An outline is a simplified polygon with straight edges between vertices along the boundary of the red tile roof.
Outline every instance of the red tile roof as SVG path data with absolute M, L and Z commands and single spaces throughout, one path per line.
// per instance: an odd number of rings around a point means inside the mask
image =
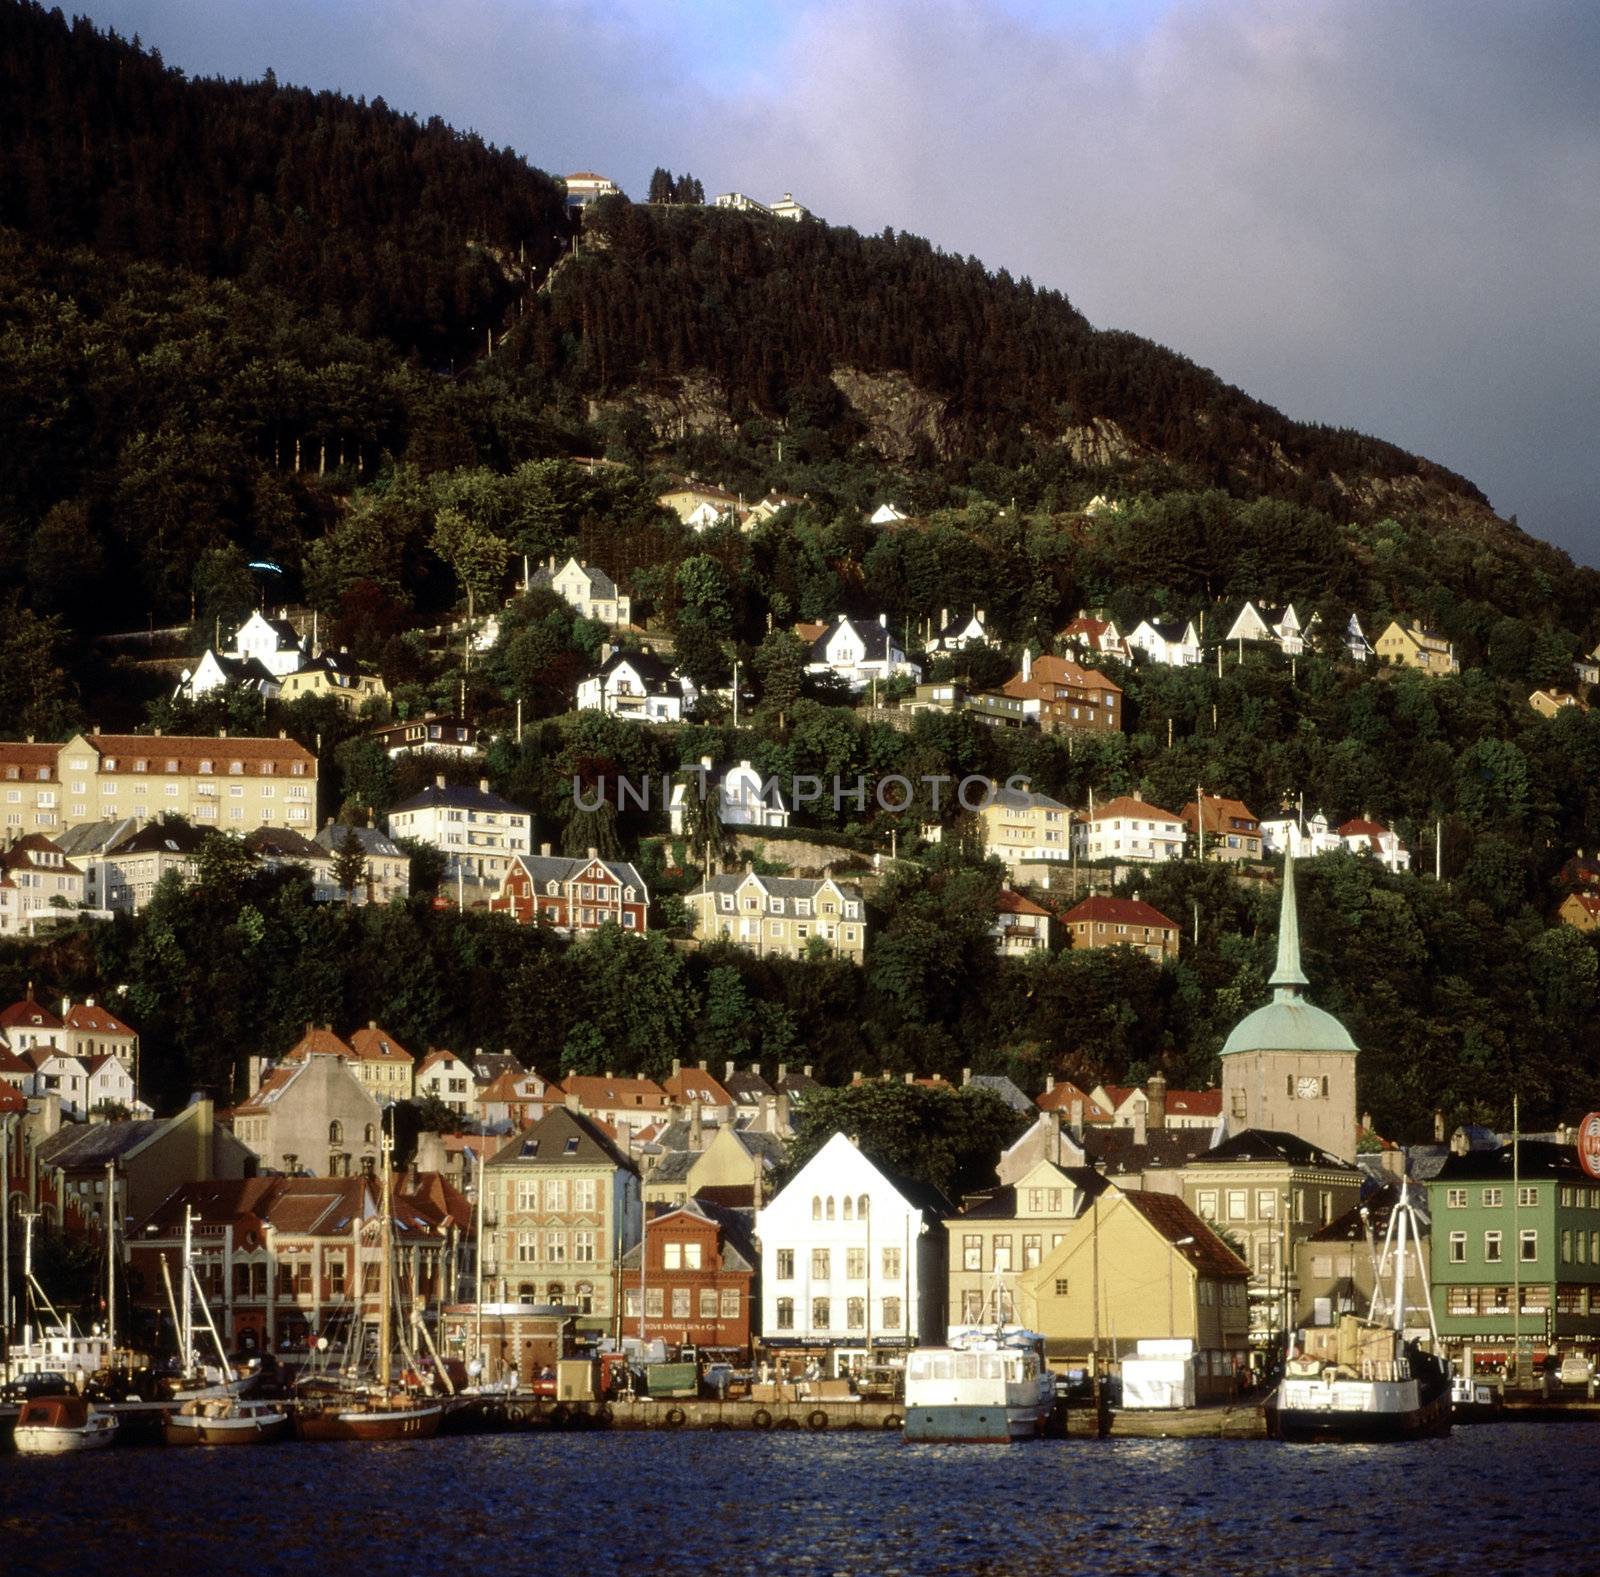
M 640 1078 L 570 1075 L 565 1080 L 564 1088 L 567 1093 L 576 1095 L 586 1111 L 620 1106 L 645 1109 L 665 1107 L 668 1103 L 667 1092 L 653 1080 Z
M 90 1033 L 135 1036 L 137 1032 L 106 1009 L 95 1003 L 72 1004 L 66 1015 L 65 1024 L 69 1029 Z
M 391 1063 L 396 1062 L 413 1063 L 415 1059 L 412 1054 L 382 1028 L 374 1023 L 350 1034 L 348 1045 L 351 1051 L 358 1060 Z
M 228 763 L 238 761 L 259 769 L 263 763 L 288 766 L 297 762 L 307 769 L 302 775 L 315 777 L 318 758 L 295 740 L 274 738 L 99 734 L 86 737 L 87 745 L 100 756 L 116 758 L 121 771 L 123 758 L 154 763 L 176 760 L 179 773 L 198 774 L 201 761 L 209 761 L 226 773 Z
M 1199 1091 L 1169 1089 L 1166 1096 L 1166 1111 L 1169 1116 L 1176 1115 L 1216 1118 L 1222 1113 L 1222 1093 L 1221 1088 Z
M 62 746 L 53 743 L 43 744 L 7 741 L 0 743 L 0 777 L 15 781 L 48 782 L 56 780 L 56 766 Z M 16 769 L 16 777 L 12 776 L 12 769 Z
M 0 1079 L 0 1112 L 26 1112 L 28 1108 L 27 1098 L 18 1087 L 5 1079 Z
M 1232 831 L 1259 831 L 1259 818 L 1240 800 L 1207 794 L 1204 799 L 1204 828 L 1207 833 L 1220 835 Z M 1195 802 L 1187 802 L 1180 814 L 1180 818 L 1191 830 L 1195 824 L 1196 810 Z
M 1151 905 L 1141 900 L 1099 896 L 1091 896 L 1077 904 L 1061 918 L 1069 925 L 1080 922 L 1107 923 L 1145 926 L 1177 931 L 1179 926 Z
M 1042 695 L 1045 686 L 1098 689 L 1120 695 L 1121 687 L 1108 677 L 1096 670 L 1088 669 L 1069 659 L 1042 655 L 1031 663 L 1029 678 L 1025 679 L 1020 672 L 1008 679 L 1001 689 L 1004 695 L 1021 698 L 1034 698 Z
M 299 1041 L 284 1054 L 283 1062 L 299 1062 L 314 1054 L 331 1055 L 349 1060 L 355 1057 L 352 1047 L 329 1029 L 312 1026 Z
M 1570 902 L 1575 901 L 1589 917 L 1600 919 L 1600 895 L 1586 892 L 1575 892 L 1565 901 Z
M 725 1088 L 705 1070 L 697 1068 L 685 1068 L 661 1082 L 662 1086 L 676 1104 L 688 1105 L 697 1100 L 702 1104 L 729 1106 L 734 1104 L 733 1098 Z
M 1074 1100 L 1081 1100 L 1083 1107 L 1083 1117 L 1086 1122 L 1109 1122 L 1112 1118 L 1088 1094 L 1069 1081 L 1058 1081 L 1053 1088 L 1042 1093 L 1034 1103 L 1043 1111 L 1059 1110 L 1069 1113 Z
M 62 1021 L 49 1008 L 29 997 L 13 1003 L 0 1012 L 0 1031 L 15 1027 L 57 1029 L 62 1027 Z
M 997 908 L 998 912 L 1048 917 L 1051 912 L 1024 895 L 1009 888 L 1002 888 L 997 895 Z
M 1249 1267 L 1180 1197 L 1130 1189 L 1121 1197 L 1147 1219 L 1155 1229 L 1204 1275 L 1240 1278 L 1249 1276 Z M 1194 1239 L 1192 1243 L 1179 1245 L 1185 1236 Z

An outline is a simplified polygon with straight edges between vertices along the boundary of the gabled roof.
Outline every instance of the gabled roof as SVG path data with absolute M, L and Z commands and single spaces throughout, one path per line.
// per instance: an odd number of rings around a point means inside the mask
M 653 1080 L 641 1077 L 637 1078 L 572 1074 L 564 1079 L 563 1090 L 570 1095 L 576 1095 L 584 1107 L 594 1109 L 621 1107 L 631 1109 L 656 1109 L 668 1105 L 667 1092 Z
M 25 997 L 0 1010 L 0 1031 L 16 1028 L 60 1029 L 63 1021 L 47 1007 L 30 997 Z
M 434 808 L 469 809 L 526 816 L 530 813 L 496 793 L 483 790 L 475 785 L 434 783 L 425 787 L 418 793 L 391 808 L 389 814 Z
M 1310 1236 L 1309 1241 L 1324 1243 L 1360 1243 L 1366 1239 L 1369 1226 L 1373 1234 L 1381 1239 L 1387 1229 L 1389 1219 L 1400 1198 L 1399 1183 L 1390 1181 L 1371 1191 L 1360 1203 L 1336 1218 Z M 1407 1191 L 1409 1204 L 1425 1218 L 1428 1213 L 1428 1189 L 1413 1185 Z
M 1161 807 L 1131 796 L 1117 796 L 1112 799 L 1096 805 L 1092 811 L 1087 813 L 1084 819 L 1094 821 L 1123 818 L 1163 821 L 1181 825 L 1182 821 L 1180 817 Z
M 1001 888 L 997 895 L 996 902 L 997 910 L 1001 913 L 1049 917 L 1051 912 L 1024 895 L 1009 888 Z
M 542 855 L 518 855 L 513 862 L 513 868 L 521 868 L 537 888 L 553 881 L 563 886 L 577 878 L 592 865 L 598 864 L 624 889 L 631 887 L 639 894 L 647 893 L 648 889 L 635 866 L 626 861 L 585 856 L 577 857 Z
M 1204 795 L 1202 812 L 1204 830 L 1209 834 L 1222 835 L 1229 831 L 1246 830 L 1235 826 L 1236 821 L 1246 823 L 1250 829 L 1259 827 L 1259 818 L 1240 800 L 1217 795 Z M 1196 802 L 1187 802 L 1179 815 L 1187 827 L 1193 828 L 1196 815 Z
M 1140 1190 L 1127 1190 L 1121 1197 L 1150 1223 L 1160 1235 L 1204 1275 L 1244 1279 L 1250 1275 L 1250 1267 L 1179 1196 Z M 1185 1237 L 1193 1241 L 1184 1244 Z
M 349 1048 L 357 1060 L 379 1063 L 414 1063 L 414 1056 L 383 1028 L 374 1023 L 355 1031 L 349 1038 Z
M 1109 1113 L 1103 1123 L 1086 1125 L 1082 1144 L 1087 1157 L 1104 1164 L 1109 1174 L 1116 1175 L 1180 1167 L 1205 1155 L 1211 1144 L 1211 1130 L 1201 1128 L 1174 1128 L 1148 1129 L 1143 1144 L 1139 1143 L 1136 1128 L 1111 1126 Z
M 19 1087 L 5 1078 L 0 1078 L 0 1114 L 19 1112 L 26 1112 L 29 1108 L 28 1100 Z
M 618 594 L 615 582 L 603 569 L 585 562 L 581 563 L 573 556 L 553 572 L 547 564 L 533 574 L 529 583 L 533 586 L 547 589 L 552 586 L 555 578 L 570 568 L 576 568 L 587 580 L 591 600 L 615 600 Z
M 329 824 L 319 829 L 313 841 L 323 852 L 338 853 L 345 839 L 353 834 L 365 855 L 372 857 L 409 860 L 409 856 L 382 830 L 372 827 Z
M 685 1216 L 718 1228 L 724 1271 L 754 1272 L 761 1256 L 753 1243 L 747 1212 L 721 1205 L 701 1196 L 694 1196 L 646 1221 L 646 1234 L 661 1227 L 675 1216 Z M 623 1255 L 621 1263 L 624 1269 L 638 1269 L 643 1243 L 637 1243 Z
M 56 840 L 60 848 L 71 858 L 87 855 L 98 855 L 109 852 L 138 827 L 139 823 L 135 818 L 128 817 L 78 823 L 59 834 Z
M 99 1169 L 109 1162 L 121 1158 L 166 1126 L 168 1119 L 144 1119 L 101 1123 L 74 1124 L 63 1128 L 39 1144 L 36 1152 L 41 1164 L 64 1170 Z
M 1215 1146 L 1205 1157 L 1206 1163 L 1283 1163 L 1298 1167 L 1313 1166 L 1330 1167 L 1353 1172 L 1354 1168 L 1330 1153 L 1291 1133 L 1273 1130 L 1246 1129 Z
M 1579 1181 L 1590 1180 L 1579 1164 L 1576 1145 L 1523 1138 L 1516 1143 L 1517 1159 L 1516 1171 L 1523 1183 L 1533 1178 L 1556 1177 Z M 1509 1182 L 1513 1174 L 1513 1145 L 1504 1144 L 1494 1150 L 1472 1150 L 1465 1154 L 1450 1154 L 1437 1173 L 1439 1180 L 1498 1180 Z
M 308 1026 L 306 1033 L 280 1059 L 283 1063 L 300 1062 L 312 1055 L 330 1055 L 349 1060 L 355 1055 L 351 1046 L 328 1028 Z
M 829 659 L 827 648 L 836 636 L 847 626 L 859 641 L 865 661 L 882 661 L 887 659 L 891 637 L 887 628 L 874 620 L 846 616 L 837 620 L 814 640 L 809 660 L 814 663 L 827 663 Z
M 1336 830 L 1341 838 L 1366 838 L 1369 848 L 1375 853 L 1381 853 L 1383 840 L 1393 835 L 1389 829 L 1369 819 L 1363 818 L 1353 818 L 1340 825 Z
M 1082 922 L 1134 925 L 1177 931 L 1180 927 L 1153 906 L 1141 900 L 1101 896 L 1092 896 L 1081 901 L 1062 916 L 1063 922 L 1069 925 Z
M 1012 1184 L 967 1197 L 957 1217 L 963 1220 L 1012 1220 L 1018 1218 L 1016 1198 L 1017 1186 Z M 1105 1177 L 1092 1167 L 1054 1167 L 1055 1171 L 1078 1191 L 1079 1202 L 1098 1197 L 1111 1186 Z
M 1073 1102 L 1077 1100 L 1082 1102 L 1084 1121 L 1109 1121 L 1110 1114 L 1104 1112 L 1087 1092 L 1068 1080 L 1058 1080 L 1053 1087 L 1041 1093 L 1034 1104 L 1043 1111 L 1060 1111 L 1069 1112 Z
M 71 1005 L 65 1016 L 65 1027 L 83 1033 L 135 1036 L 137 1032 L 103 1007 L 95 1003 L 86 1002 Z
M 673 667 L 657 654 L 649 651 L 621 649 L 612 653 L 592 677 L 604 678 L 627 666 L 647 688 L 658 687 L 664 688 L 676 682 Z
M 706 1070 L 699 1068 L 682 1068 L 661 1082 L 662 1086 L 675 1103 L 686 1106 L 698 1100 L 702 1105 L 733 1105 L 733 1098 L 729 1091 Z
M 637 1172 L 633 1164 L 609 1136 L 601 1124 L 588 1116 L 564 1105 L 555 1107 L 487 1159 L 487 1165 L 523 1168 L 584 1165 L 600 1165 Z
M 116 757 L 121 771 L 123 758 L 163 763 L 176 759 L 180 773 L 197 774 L 201 762 L 228 763 L 235 761 L 258 768 L 262 763 L 299 764 L 307 769 L 304 775 L 315 777 L 317 758 L 296 740 L 285 738 L 218 736 L 124 735 L 101 734 L 82 736 L 87 747 L 101 757 Z
M 311 863 L 325 862 L 330 858 L 329 851 L 292 829 L 259 826 L 244 837 L 244 846 L 259 858 Z
M 1021 671 L 1006 681 L 1002 688 L 1002 694 L 1025 699 L 1041 697 L 1044 687 L 1092 688 L 1121 694 L 1121 687 L 1098 670 L 1088 669 L 1069 659 L 1052 656 L 1042 656 L 1032 661 L 1030 674 L 1025 679 Z
M 464 1059 L 452 1051 L 442 1048 L 430 1048 L 415 1068 L 415 1073 L 418 1080 L 435 1067 L 457 1065 L 466 1066 Z
M 1009 1077 L 1002 1075 L 971 1075 L 967 1082 L 967 1087 L 984 1090 L 997 1097 L 1013 1110 L 1023 1114 L 1032 1115 L 1035 1105 Z
M 1015 790 L 1006 785 L 995 785 L 990 803 L 1006 809 L 1036 809 L 1065 811 L 1069 808 L 1062 802 L 1042 793 L 1030 790 Z
M 191 857 L 200 850 L 208 834 L 186 822 L 149 822 L 124 838 L 111 850 L 118 856 L 152 853 Z
M 1168 1116 L 1219 1117 L 1222 1111 L 1222 1091 L 1218 1088 L 1199 1091 L 1168 1089 L 1165 1099 L 1165 1109 Z
M 777 1092 L 755 1068 L 744 1070 L 736 1068 L 724 1075 L 723 1085 L 740 1105 L 759 1105 L 767 1098 L 775 1096 Z

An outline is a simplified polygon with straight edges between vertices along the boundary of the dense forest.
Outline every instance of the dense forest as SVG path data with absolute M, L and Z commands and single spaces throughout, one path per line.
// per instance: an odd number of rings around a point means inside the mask
M 0 737 L 90 726 L 286 731 L 321 753 L 322 814 L 378 819 L 438 767 L 389 759 L 333 702 L 173 701 L 171 671 L 118 658 L 99 636 L 163 625 L 190 655 L 268 600 L 308 603 L 326 638 L 382 669 L 399 716 L 463 706 L 488 739 L 493 785 L 535 813 L 538 839 L 636 858 L 667 930 L 699 872 L 658 816 L 580 810 L 572 784 L 745 756 L 776 775 L 1019 774 L 1068 803 L 1132 790 L 1177 809 L 1200 784 L 1269 815 L 1285 804 L 1391 822 L 1438 884 L 1340 856 L 1303 869 L 1302 908 L 1314 998 L 1346 1019 L 1363 1048 L 1362 1100 L 1390 1132 L 1422 1135 L 1436 1103 L 1453 1116 L 1501 1117 L 1514 1086 L 1537 1121 L 1575 1113 L 1596 1087 L 1595 943 L 1546 923 L 1571 852 L 1600 846 L 1600 711 L 1531 712 L 1531 687 L 1573 683 L 1571 661 L 1600 635 L 1600 576 L 1493 516 L 1472 484 L 1374 438 L 1294 423 L 1167 349 L 1090 326 L 1065 298 L 903 234 L 872 235 L 701 207 L 699 181 L 660 170 L 652 205 L 609 197 L 588 212 L 575 250 L 561 186 L 511 153 L 373 104 L 262 83 L 190 81 L 138 46 L 20 0 L 0 1 Z M 999 876 L 949 813 L 920 800 L 901 815 L 825 811 L 819 827 L 865 859 L 892 846 L 921 856 L 874 892 L 868 966 L 767 960 L 622 935 L 579 948 L 487 916 L 436 911 L 425 860 L 413 903 L 375 912 L 314 905 L 295 878 L 253 874 L 218 850 L 205 888 L 164 892 L 145 917 L 0 950 L 0 992 L 117 990 L 143 1032 L 153 1096 L 233 1088 L 245 1055 L 281 1051 L 305 1021 L 382 1021 L 412 1049 L 510 1045 L 546 1072 L 696 1056 L 809 1060 L 829 1080 L 860 1070 L 1005 1071 L 1035 1089 L 1045 1074 L 1206 1082 L 1229 1025 L 1262 998 L 1275 925 L 1273 894 L 1186 862 L 1128 884 L 1186 926 L 1180 961 L 1069 952 L 1032 963 L 997 959 L 986 930 Z M 1230 620 L 1244 599 L 1295 603 L 1322 623 L 1305 656 L 1228 649 L 1199 669 L 1112 665 L 1127 702 L 1122 734 L 1077 741 L 926 713 L 899 730 L 803 672 L 793 621 L 885 613 L 911 649 L 940 609 L 984 608 L 1000 649 L 929 664 L 937 676 L 995 685 L 1085 606 L 1131 626 L 1145 616 Z M 636 617 L 703 689 L 742 679 L 748 704 L 736 733 L 720 706 L 669 732 L 570 710 L 609 633 L 542 591 L 515 596 L 523 565 L 569 554 L 605 566 L 632 595 Z M 1454 641 L 1464 673 L 1442 682 L 1352 662 L 1337 638 L 1353 612 L 1374 637 L 1392 616 L 1427 623 Z M 796 500 L 754 531 L 691 532 L 656 499 L 683 474 Z M 436 633 L 471 596 L 499 613 L 499 641 L 471 659 Z M 872 527 L 866 513 L 888 499 L 912 518 Z

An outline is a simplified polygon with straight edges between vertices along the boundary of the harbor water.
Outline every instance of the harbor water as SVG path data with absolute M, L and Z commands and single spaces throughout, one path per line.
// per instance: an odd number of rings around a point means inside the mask
M 1420 1574 L 1471 1571 L 1568 1577 L 1598 1569 L 1586 1505 L 1600 1455 L 1600 1424 L 1460 1427 L 1447 1439 L 1380 1447 L 1294 1446 L 1265 1441 L 1063 1441 L 987 1447 L 915 1445 L 881 1434 L 592 1433 L 502 1435 L 386 1445 L 281 1445 L 239 1450 L 120 1449 L 70 1458 L 0 1458 L 0 1571 L 9 1574 L 267 1574 L 431 1577 L 444 1572 L 571 1574 L 788 1573 L 886 1577 L 896 1574 L 1171 1573 Z

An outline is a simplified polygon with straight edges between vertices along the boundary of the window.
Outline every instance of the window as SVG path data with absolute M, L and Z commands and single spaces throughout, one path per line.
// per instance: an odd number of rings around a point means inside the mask
M 822 1204 L 820 1196 L 813 1196 L 812 1205 L 812 1220 L 822 1220 Z
M 776 1250 L 776 1279 L 788 1280 L 794 1279 L 795 1269 L 794 1250 L 790 1248 Z
M 537 1180 L 519 1180 L 515 1186 L 515 1210 L 521 1212 L 531 1212 L 538 1210 L 539 1192 L 539 1184 Z
M 1467 1190 L 1463 1188 L 1450 1188 L 1447 1192 L 1447 1207 L 1452 1209 L 1459 1208 L 1465 1208 L 1467 1204 Z
M 1530 1186 L 1519 1187 L 1518 1194 L 1518 1207 L 1525 1207 L 1536 1206 L 1538 1202 L 1538 1188 Z
M 1446 1298 L 1447 1313 L 1453 1315 L 1470 1315 L 1476 1312 L 1475 1306 L 1474 1289 L 1466 1286 L 1452 1286 L 1447 1289 Z
M 846 1251 L 846 1278 L 850 1280 L 864 1280 L 867 1272 L 867 1256 L 864 1248 L 851 1248 Z
M 901 1248 L 884 1248 L 882 1252 L 882 1275 L 885 1280 L 899 1280 L 901 1275 Z
M 1276 1220 L 1278 1199 L 1275 1190 L 1256 1190 L 1256 1213 L 1258 1218 L 1264 1221 Z
M 1499 1208 L 1503 1203 L 1503 1191 L 1499 1188 L 1485 1188 L 1481 1195 L 1481 1205 L 1486 1208 Z
M 1038 1234 L 1024 1234 L 1022 1238 L 1022 1268 L 1027 1271 L 1038 1267 L 1042 1257 L 1042 1237 Z
M 663 1245 L 663 1269 L 668 1270 L 680 1270 L 682 1266 L 682 1246 L 680 1242 L 673 1241 Z
M 812 1307 L 812 1329 L 820 1331 L 830 1330 L 830 1300 L 826 1297 L 813 1298 Z
M 1519 1257 L 1522 1262 L 1532 1262 L 1538 1260 L 1538 1229 L 1525 1228 L 1520 1230 L 1519 1245 Z
M 702 1268 L 702 1253 L 703 1245 L 695 1240 L 683 1243 L 683 1261 L 685 1269 L 698 1270 Z
M 813 1248 L 811 1258 L 811 1276 L 813 1280 L 821 1280 L 825 1281 L 831 1279 L 830 1261 L 830 1251 L 825 1248 Z
M 1572 1231 L 1564 1229 L 1561 1234 L 1560 1256 L 1562 1263 L 1569 1265 L 1572 1261 Z
M 1056 1278 L 1054 1281 L 1054 1294 L 1058 1297 L 1066 1297 L 1068 1294 L 1069 1283 L 1067 1278 Z
M 568 1187 L 566 1179 L 547 1179 L 544 1186 L 545 1210 L 552 1213 L 566 1213 L 568 1206 Z
M 982 1271 L 982 1239 L 980 1234 L 963 1234 L 963 1269 L 967 1271 Z
M 901 1325 L 901 1299 L 897 1297 L 887 1297 L 882 1300 L 882 1324 L 885 1329 L 898 1329 Z
M 596 1257 L 596 1248 L 595 1233 L 590 1230 L 582 1230 L 572 1233 L 573 1248 L 573 1259 L 578 1262 L 593 1263 Z
M 659 1319 L 664 1317 L 665 1308 L 664 1289 L 657 1287 L 646 1287 L 645 1308 L 646 1317 Z
M 567 1256 L 567 1234 L 563 1231 L 546 1232 L 546 1261 L 553 1264 L 565 1263 Z
M 715 1321 L 718 1315 L 718 1295 L 715 1288 L 702 1288 L 698 1296 L 698 1310 L 699 1318 L 704 1321 Z
M 735 1320 L 739 1318 L 740 1312 L 741 1297 L 739 1289 L 731 1287 L 722 1289 L 720 1296 L 721 1316 L 722 1320 Z
M 533 1231 L 521 1231 L 516 1234 L 515 1247 L 515 1257 L 518 1262 L 527 1263 L 536 1262 L 538 1258 L 537 1245 L 537 1233 Z
M 783 1331 L 792 1331 L 794 1327 L 794 1298 L 778 1298 L 778 1330 Z
M 1212 1221 L 1217 1219 L 1217 1211 L 1218 1195 L 1216 1190 L 1202 1190 L 1197 1195 L 1198 1213 L 1205 1220 Z
M 1484 1232 L 1484 1255 L 1486 1262 L 1497 1263 L 1502 1260 L 1502 1233 L 1497 1230 Z
M 993 1240 L 993 1269 L 999 1272 L 1009 1272 L 1012 1268 L 1012 1251 L 1013 1241 L 1010 1235 L 996 1235 Z
M 677 1320 L 686 1320 L 690 1317 L 691 1305 L 691 1293 L 688 1287 L 677 1287 L 672 1289 L 672 1317 Z
M 978 1324 L 984 1320 L 984 1292 L 976 1289 L 966 1289 L 962 1295 L 961 1321 L 965 1324 Z
M 1248 1195 L 1246 1190 L 1229 1190 L 1227 1194 L 1228 1218 L 1235 1221 L 1241 1221 L 1247 1219 Z
M 869 1214 L 869 1196 L 865 1194 L 858 1197 L 857 1206 L 857 1214 L 859 1219 L 866 1219 Z
M 342 1122 L 336 1120 L 329 1123 L 329 1144 L 341 1144 L 343 1140 Z
M 847 1314 L 847 1330 L 863 1330 L 865 1326 L 865 1299 L 858 1297 L 852 1297 L 847 1300 L 846 1310 Z
M 827 1196 L 825 1206 L 825 1216 L 827 1220 L 831 1221 L 835 1219 L 835 1201 L 833 1196 Z
M 1451 1264 L 1460 1264 L 1466 1262 L 1466 1250 L 1467 1234 L 1463 1231 L 1454 1231 L 1449 1234 L 1449 1259 Z

